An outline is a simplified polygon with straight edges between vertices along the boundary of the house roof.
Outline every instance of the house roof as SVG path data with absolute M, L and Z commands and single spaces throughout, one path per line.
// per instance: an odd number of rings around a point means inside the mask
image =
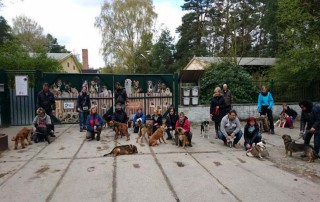
M 230 58 L 220 57 L 194 57 L 187 65 L 184 69 L 187 70 L 203 70 L 204 68 L 205 67 L 210 64 L 225 61 L 223 60 L 227 60 Z M 237 57 L 237 61 L 238 65 L 243 66 L 271 66 L 275 64 L 276 60 L 276 58 L 266 58 L 246 57 Z
M 61 61 L 72 55 L 72 53 L 47 53 L 47 56 L 54 59 Z

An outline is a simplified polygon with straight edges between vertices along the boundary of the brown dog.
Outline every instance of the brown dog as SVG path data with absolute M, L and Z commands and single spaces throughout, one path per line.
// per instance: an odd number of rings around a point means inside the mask
M 259 128 L 261 132 L 268 132 L 269 134 L 270 130 L 270 127 L 268 119 L 269 118 L 265 115 L 261 115 L 258 119 L 257 117 L 257 121 L 259 124 Z
M 282 137 L 282 138 L 284 141 L 285 148 L 286 152 L 285 151 L 285 156 L 286 158 L 288 156 L 288 152 L 290 152 L 290 157 L 292 157 L 292 153 L 295 152 L 305 152 L 306 157 L 307 155 L 308 161 L 309 163 L 314 161 L 314 160 L 317 156 L 317 155 L 314 150 L 312 146 L 303 144 L 298 144 L 293 141 L 292 140 L 290 135 L 284 134 Z
M 121 137 L 124 136 L 128 137 L 127 138 L 127 141 L 131 140 L 130 139 L 128 132 L 128 128 L 127 124 L 114 121 L 110 121 L 109 124 L 109 125 L 114 127 L 115 135 L 115 141 L 118 137 L 118 136 L 120 132 Z
M 178 127 L 174 130 L 176 130 L 176 135 L 178 135 L 178 147 L 181 146 L 183 146 L 184 149 L 185 147 L 185 146 L 189 144 L 188 139 L 184 132 L 185 132 L 183 128 L 182 127 Z M 182 142 L 182 145 L 181 144 Z
M 145 139 L 145 135 L 147 132 L 148 136 L 147 135 L 148 139 L 150 135 L 151 137 L 153 128 L 152 124 L 148 123 L 141 125 L 139 129 L 138 136 L 136 142 L 137 144 L 140 137 L 141 141 L 142 144 L 143 142 L 144 137 Z
M 110 153 L 104 155 L 104 157 L 113 154 L 113 156 L 123 155 L 130 154 L 138 153 L 137 147 L 135 145 L 129 144 L 131 145 L 123 145 L 115 147 Z
M 23 148 L 25 148 L 25 138 L 28 142 L 30 146 L 32 144 L 31 139 L 31 138 L 33 131 L 32 129 L 28 129 L 25 127 L 23 127 L 17 134 L 16 136 L 13 136 L 11 140 L 14 141 L 15 141 L 15 149 L 14 147 L 15 151 L 18 147 L 18 145 L 19 139 L 22 147 Z
M 160 126 L 151 136 L 149 140 L 149 146 L 153 146 L 157 145 L 157 140 L 159 140 L 161 144 L 161 141 L 160 139 L 162 139 L 166 145 L 166 142 L 164 138 L 164 126 Z

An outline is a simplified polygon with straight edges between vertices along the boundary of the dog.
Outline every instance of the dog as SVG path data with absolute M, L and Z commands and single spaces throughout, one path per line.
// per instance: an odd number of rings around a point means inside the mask
M 106 112 L 102 117 L 104 121 L 104 124 L 103 125 L 105 129 L 107 126 L 107 125 L 110 126 L 109 124 L 112 119 L 112 116 L 107 114 Z
M 246 155 L 250 157 L 259 157 L 261 159 L 264 157 L 268 156 L 269 154 L 266 149 L 266 143 L 263 141 L 261 141 L 251 148 L 252 149 L 247 150 Z
M 283 141 L 284 139 L 285 151 L 285 157 L 287 157 L 289 152 L 290 152 L 290 157 L 292 157 L 292 153 L 297 152 L 304 152 L 308 159 L 309 164 L 310 163 L 315 161 L 313 160 L 319 157 L 316 153 L 313 147 L 309 145 L 302 144 L 298 144 L 293 141 L 290 135 L 284 134 L 282 137 Z
M 25 127 L 24 127 L 14 136 L 13 136 L 11 140 L 14 141 L 15 141 L 15 145 L 14 149 L 17 150 L 18 146 L 18 145 L 19 140 L 22 148 L 22 149 L 25 148 L 25 144 L 26 145 L 32 145 L 31 139 L 33 132 L 33 130 L 31 129 L 29 129 Z M 26 139 L 29 142 L 26 144 L 25 142 Z
M 209 130 L 209 121 L 203 121 L 201 124 L 201 129 L 200 138 L 202 136 L 202 132 L 204 132 L 204 135 L 207 135 L 209 140 L 209 134 L 207 134 Z
M 130 79 L 125 79 L 125 88 L 126 92 L 128 95 L 132 94 L 132 80 Z
M 228 145 L 231 149 L 232 148 L 234 144 L 235 136 L 233 138 L 227 139 L 227 143 L 226 141 L 227 147 Z M 231 136 L 230 135 L 230 137 L 231 137 Z
M 133 154 L 138 153 L 137 147 L 135 145 L 129 144 L 131 145 L 123 145 L 115 147 L 110 153 L 103 155 L 105 157 L 113 154 L 114 158 L 115 157 L 119 155 Z
M 161 138 L 165 144 L 167 144 L 164 138 L 164 126 L 160 126 L 151 136 L 149 140 L 149 146 L 153 146 L 157 145 L 157 140 L 159 140 L 161 144 L 161 139 L 160 141 Z
M 273 125 L 276 126 L 277 126 L 281 128 L 284 128 L 286 124 L 286 118 L 287 114 L 283 113 L 282 113 L 279 118 L 279 120 Z
M 152 124 L 148 123 L 141 125 L 139 128 L 138 136 L 136 142 L 137 144 L 140 137 L 141 141 L 142 144 L 143 142 L 143 138 L 145 138 L 145 135 L 147 132 L 148 136 L 147 136 L 149 140 L 149 138 L 152 134 L 153 127 Z
M 109 123 L 109 125 L 114 127 L 115 135 L 114 139 L 116 140 L 118 138 L 119 132 L 121 136 L 122 139 L 122 136 L 126 136 L 127 137 L 127 141 L 131 140 L 130 139 L 128 132 L 128 127 L 126 123 L 122 123 L 111 120 Z
M 270 127 L 268 119 L 269 118 L 265 115 L 261 115 L 258 119 L 257 117 L 257 121 L 259 122 L 259 128 L 261 132 L 268 132 L 269 134 L 270 130 Z
M 181 127 L 177 127 L 176 130 L 176 135 L 178 135 L 178 147 L 183 146 L 181 147 L 185 148 L 186 145 L 189 145 L 189 142 L 187 137 L 184 132 L 185 132 L 183 128 Z M 182 145 L 181 144 L 182 142 Z

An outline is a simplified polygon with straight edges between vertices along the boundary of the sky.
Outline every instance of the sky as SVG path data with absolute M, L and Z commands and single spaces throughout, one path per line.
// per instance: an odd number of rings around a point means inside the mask
M 81 63 L 81 49 L 88 49 L 89 55 L 89 68 L 95 68 L 104 67 L 104 62 L 101 53 L 101 35 L 98 29 L 94 27 L 95 18 L 99 15 L 104 0 L 21 0 L 2 0 L 5 6 L 0 10 L 0 14 L 7 20 L 9 25 L 12 26 L 12 19 L 17 16 L 24 15 L 32 19 L 44 28 L 45 34 L 49 33 L 58 39 L 58 44 L 66 46 L 67 50 L 71 51 L 76 55 L 78 55 Z M 155 11 L 158 15 L 156 27 L 160 29 L 168 28 L 177 41 L 178 36 L 175 32 L 176 28 L 181 24 L 181 20 L 184 13 L 180 7 L 185 2 L 182 0 L 153 0 Z

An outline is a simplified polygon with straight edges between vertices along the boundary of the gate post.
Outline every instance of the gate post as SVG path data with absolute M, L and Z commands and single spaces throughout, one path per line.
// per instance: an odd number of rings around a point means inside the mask
M 0 83 L 3 84 L 3 92 L 0 92 L 0 113 L 1 125 L 9 125 L 11 124 L 10 107 L 10 94 L 8 88 L 8 83 L 6 71 L 2 70 L 0 70 Z
M 178 112 L 179 95 L 179 84 L 178 73 L 174 73 L 173 77 L 174 75 L 174 107 L 177 112 Z

